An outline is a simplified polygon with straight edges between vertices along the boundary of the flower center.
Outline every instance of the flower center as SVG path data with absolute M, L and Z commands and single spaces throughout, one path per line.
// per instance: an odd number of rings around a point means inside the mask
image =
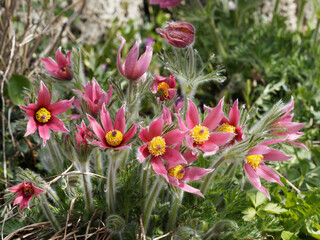
M 234 126 L 227 123 L 224 124 L 220 127 L 219 132 L 222 132 L 235 133 L 235 128 Z
M 99 99 L 95 99 L 93 103 L 94 103 L 95 106 L 97 106 L 99 101 Z
M 33 187 L 25 187 L 24 186 L 23 191 L 24 196 L 28 197 L 32 196 L 34 192 L 32 188 Z
M 40 108 L 36 113 L 35 116 L 36 120 L 40 123 L 45 123 L 49 121 L 51 117 L 51 116 L 50 112 L 45 108 L 44 107 Z
M 108 132 L 105 137 L 106 140 L 109 145 L 115 147 L 119 145 L 121 144 L 119 143 L 121 143 L 123 139 L 123 135 L 120 131 L 116 130 L 112 130 Z
M 170 87 L 169 86 L 166 82 L 161 82 L 158 86 L 158 92 L 160 96 L 160 97 L 165 98 L 167 98 L 169 96 L 168 91 Z
M 66 71 L 66 67 L 60 67 L 60 72 L 64 73 L 65 75 Z
M 262 162 L 263 158 L 263 156 L 261 155 L 251 155 L 247 156 L 247 161 L 253 169 L 260 168 L 260 162 Z
M 165 153 L 166 145 L 165 141 L 162 137 L 158 136 L 159 137 L 155 137 L 149 142 L 148 147 L 149 152 L 154 156 L 160 156 L 164 154 Z
M 197 125 L 191 130 L 190 135 L 193 139 L 193 142 L 196 144 L 201 144 L 207 141 L 208 140 L 210 136 L 208 128 L 200 125 Z
M 168 170 L 168 174 L 171 176 L 176 178 L 180 180 L 181 179 L 182 179 L 185 173 L 185 171 L 182 165 L 177 165 L 177 166 Z

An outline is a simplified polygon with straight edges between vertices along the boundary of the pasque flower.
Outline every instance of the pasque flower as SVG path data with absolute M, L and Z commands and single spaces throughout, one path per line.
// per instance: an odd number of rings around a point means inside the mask
M 139 59 L 138 60 L 139 54 L 139 48 L 141 41 L 139 38 L 129 52 L 123 64 L 123 66 L 121 62 L 121 52 L 124 45 L 126 41 L 123 37 L 119 35 L 119 37 L 121 40 L 121 45 L 119 49 L 117 59 L 117 63 L 118 69 L 122 76 L 132 81 L 137 82 L 139 81 L 141 77 L 145 74 L 149 66 L 152 59 L 153 49 L 153 44 L 150 44 L 146 46 L 146 48 L 145 52 L 141 55 Z
M 150 0 L 150 4 L 153 5 L 158 5 L 159 3 L 160 8 L 163 8 L 174 7 L 180 4 L 182 0 Z
M 141 128 L 141 130 L 139 134 L 139 138 L 145 143 L 138 151 L 138 161 L 143 162 L 150 154 L 151 158 L 151 163 L 154 171 L 158 174 L 164 176 L 168 181 L 167 172 L 162 159 L 169 163 L 178 163 L 178 164 L 186 162 L 179 151 L 173 148 L 177 144 L 181 144 L 184 138 L 184 133 L 177 129 L 172 130 L 164 134 L 163 131 L 163 127 L 164 121 L 161 115 L 159 118 L 151 123 L 149 127 L 149 130 L 145 128 Z
M 113 89 L 111 85 L 109 87 L 108 93 L 104 92 L 101 88 L 99 84 L 96 80 L 95 78 L 92 79 L 92 83 L 91 85 L 89 81 L 86 86 L 82 86 L 84 90 L 84 94 L 79 90 L 74 90 L 83 98 L 86 103 L 88 107 L 91 114 L 92 115 L 96 117 L 98 113 L 101 109 L 103 104 L 108 105 L 112 95 Z M 76 104 L 79 105 L 79 103 Z
M 50 58 L 41 58 L 42 61 L 46 68 L 46 71 L 52 76 L 61 79 L 70 80 L 72 79 L 72 75 L 69 69 L 71 66 L 70 56 L 72 52 L 73 51 L 68 51 L 67 56 L 66 58 L 61 52 L 60 48 L 58 48 L 55 55 L 56 59 L 56 61 Z
M 219 125 L 221 125 L 220 129 L 219 127 L 219 132 L 227 132 L 234 133 L 236 134 L 232 141 L 233 144 L 235 141 L 239 142 L 243 140 L 243 134 L 242 130 L 244 126 L 238 126 L 239 122 L 240 114 L 238 107 L 238 100 L 236 100 L 233 105 L 233 106 L 230 110 L 228 119 L 225 117 L 223 117 Z
M 184 159 L 187 161 L 187 165 L 186 163 L 171 163 L 169 162 L 167 166 L 167 176 L 170 184 L 190 193 L 196 194 L 202 197 L 203 197 L 202 193 L 197 189 L 192 187 L 186 183 L 184 182 L 188 181 L 192 181 L 200 179 L 205 175 L 213 171 L 213 169 L 207 169 L 196 167 L 191 167 L 187 166 L 189 165 L 198 158 L 196 153 L 191 152 L 193 151 L 188 151 L 183 154 Z M 178 145 L 178 149 L 174 148 L 178 150 L 180 148 Z
M 10 191 L 16 193 L 18 193 L 14 201 L 14 205 L 18 204 L 20 205 L 20 209 L 22 210 L 26 207 L 29 207 L 29 203 L 33 196 L 34 195 L 38 195 L 45 191 L 44 190 L 37 188 L 33 186 L 33 183 L 32 183 L 27 182 L 26 184 L 24 180 L 23 183 L 19 185 L 14 186 L 8 189 Z
M 49 129 L 58 132 L 68 132 L 64 124 L 61 120 L 56 117 L 56 115 L 60 114 L 66 111 L 71 107 L 73 102 L 73 98 L 70 100 L 64 100 L 51 104 L 51 98 L 50 93 L 42 81 L 41 80 L 40 89 L 38 95 L 37 104 L 29 104 L 28 106 L 24 106 L 20 105 L 20 108 L 26 110 L 27 118 L 29 118 L 27 126 L 27 131 L 25 137 L 33 133 L 38 129 L 40 137 L 43 139 L 43 144 L 45 147 L 46 140 L 50 139 L 50 133 Z
M 177 115 L 179 122 L 180 129 L 183 131 L 187 131 L 190 133 L 186 137 L 186 143 L 189 148 L 193 149 L 198 148 L 204 152 L 206 156 L 213 155 L 219 151 L 219 146 L 226 144 L 230 138 L 234 136 L 234 133 L 230 132 L 213 132 L 218 126 L 222 119 L 224 114 L 222 110 L 222 104 L 223 100 L 222 98 L 217 106 L 209 111 L 208 110 L 208 114 L 201 124 L 199 120 L 199 114 L 196 105 L 190 100 L 188 100 L 188 107 L 186 115 L 186 125 L 182 120 L 181 116 Z
M 167 99 L 171 100 L 175 95 L 177 90 L 175 87 L 176 87 L 176 82 L 174 78 L 175 76 L 170 74 L 169 79 L 161 76 L 155 76 L 155 80 L 150 86 L 150 88 L 153 94 L 158 94 L 159 97 L 161 101 L 166 101 Z
M 93 134 L 86 126 L 83 120 L 82 119 L 81 125 L 76 125 L 77 129 L 76 136 L 75 141 L 76 139 L 76 145 L 79 152 L 79 153 L 84 155 L 87 153 L 88 145 L 88 140 L 92 140 L 93 136 Z
M 108 111 L 104 104 L 100 113 L 100 117 L 103 128 L 100 125 L 94 118 L 87 114 L 89 120 L 94 133 L 98 137 L 99 141 L 94 141 L 90 143 L 103 148 L 123 149 L 130 148 L 130 145 L 126 144 L 134 135 L 136 132 L 138 123 L 133 125 L 125 134 L 125 118 L 124 105 L 119 109 L 117 113 L 113 125 L 110 115 Z
M 187 22 L 168 22 L 164 29 L 156 29 L 156 30 L 162 38 L 163 38 L 171 45 L 178 48 L 184 48 L 190 45 L 194 42 L 194 29 L 193 25 Z
M 282 152 L 268 147 L 263 143 L 252 148 L 249 152 L 246 158 L 244 165 L 244 169 L 248 177 L 251 182 L 257 189 L 263 193 L 270 199 L 270 196 L 266 188 L 262 186 L 259 177 L 261 177 L 270 182 L 276 182 L 283 186 L 282 182 L 280 181 L 280 177 L 270 168 L 265 165 L 265 161 L 285 161 L 291 158 L 291 156 L 287 155 Z

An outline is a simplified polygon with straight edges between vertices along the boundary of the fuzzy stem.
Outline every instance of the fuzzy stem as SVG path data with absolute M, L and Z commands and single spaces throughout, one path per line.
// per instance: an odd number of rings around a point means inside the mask
M 174 195 L 174 199 L 172 203 L 169 215 L 169 219 L 167 228 L 167 232 L 169 232 L 173 230 L 175 228 L 177 216 L 178 215 L 178 211 L 183 199 L 184 191 L 183 191 L 179 189 L 179 193 L 175 196 Z
M 44 213 L 44 214 L 50 222 L 56 231 L 59 231 L 61 228 L 55 217 L 50 208 L 46 198 L 45 198 L 41 195 L 37 197 L 40 198 L 41 202 L 41 204 L 40 205 Z
M 115 190 L 116 184 L 116 163 L 114 163 L 118 160 L 114 159 L 109 159 L 109 163 L 107 175 L 108 179 L 107 180 L 107 190 L 106 194 L 109 212 L 111 214 L 113 214 L 115 211 L 116 205 L 115 200 L 115 196 L 116 188 Z
M 58 173 L 62 173 L 63 171 L 61 165 L 61 161 L 60 163 L 59 158 L 56 152 L 55 147 L 53 144 L 53 139 L 49 139 L 51 140 L 47 141 L 48 146 L 51 154 L 52 156 L 53 162 L 55 166 L 56 170 Z
M 87 174 L 82 174 L 83 191 L 86 208 L 87 215 L 86 217 L 87 221 L 91 217 L 93 210 L 93 204 L 92 191 L 91 176 Z M 83 173 L 88 172 L 88 162 L 81 164 L 81 172 Z
M 224 157 L 222 154 L 219 159 L 213 163 L 210 167 L 210 169 L 214 169 L 214 171 L 208 174 L 207 175 L 204 180 L 204 181 L 201 185 L 200 192 L 201 190 L 202 194 L 206 194 L 207 191 L 211 183 L 214 176 L 215 176 L 219 169 L 225 161 Z
M 316 48 L 318 45 L 318 36 L 320 25 L 320 19 L 318 16 L 317 18 L 317 22 L 315 30 L 314 28 L 313 42 L 314 50 L 316 50 Z
M 300 31 L 302 26 L 303 19 L 303 15 L 304 9 L 306 5 L 307 1 L 306 3 L 306 0 L 301 0 L 300 3 L 298 16 L 297 25 L 297 30 Z
M 141 164 L 141 190 L 143 198 L 145 195 L 146 197 L 148 183 L 149 181 L 149 169 L 146 165 L 146 163 L 142 163 L 144 164 Z
M 103 175 L 103 170 L 102 157 L 100 152 L 97 148 L 94 153 L 95 157 L 95 165 L 97 173 L 97 174 L 102 175 Z
M 143 225 L 145 232 L 147 231 L 151 214 L 153 207 L 158 196 L 162 188 L 164 181 L 158 176 L 156 181 L 148 195 L 145 206 L 143 212 Z

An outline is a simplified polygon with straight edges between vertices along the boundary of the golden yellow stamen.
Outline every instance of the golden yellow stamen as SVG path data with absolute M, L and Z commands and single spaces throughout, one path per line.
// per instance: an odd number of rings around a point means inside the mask
M 260 163 L 263 159 L 263 156 L 261 155 L 251 155 L 247 156 L 247 161 L 251 166 L 253 169 L 260 168 Z
M 165 141 L 162 137 L 158 136 L 159 137 L 155 137 L 149 142 L 148 147 L 149 152 L 154 156 L 160 156 L 164 154 L 165 153 L 166 145 Z
M 177 166 L 168 170 L 168 174 L 171 176 L 176 178 L 180 180 L 181 179 L 182 179 L 185 173 L 185 171 L 182 165 L 177 165 Z
M 202 144 L 208 140 L 210 136 L 208 128 L 200 125 L 197 125 L 191 130 L 190 135 L 193 139 L 193 142 L 196 144 Z
M 23 194 L 28 197 L 31 196 L 34 192 L 32 188 L 30 187 L 24 187 L 23 190 Z
M 235 128 L 234 126 L 227 123 L 224 124 L 220 127 L 219 132 L 222 132 L 235 133 Z
M 108 132 L 105 137 L 106 140 L 109 145 L 114 147 L 119 146 L 123 139 L 123 135 L 120 131 L 116 130 L 112 130 Z
M 165 98 L 169 96 L 169 95 L 168 91 L 170 87 L 169 86 L 166 82 L 161 82 L 158 86 L 158 92 L 160 96 L 161 97 Z
M 45 108 L 44 107 L 40 108 L 36 113 L 35 116 L 36 120 L 40 123 L 45 123 L 49 121 L 51 117 L 51 116 L 50 112 Z
M 66 71 L 66 67 L 61 67 L 60 70 L 60 72 L 64 73 L 65 75 Z

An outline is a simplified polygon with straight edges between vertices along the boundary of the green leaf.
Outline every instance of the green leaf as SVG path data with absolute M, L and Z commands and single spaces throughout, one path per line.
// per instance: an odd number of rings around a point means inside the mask
M 284 212 L 287 212 L 287 210 L 279 206 L 277 205 L 279 204 L 271 203 L 267 203 L 267 204 L 260 208 L 259 210 L 263 210 L 269 213 L 276 214 L 280 214 Z
M 248 221 L 252 220 L 255 216 L 256 214 L 256 210 L 254 208 L 250 207 L 246 209 L 242 212 L 244 215 L 243 217 L 244 221 Z
M 16 74 L 13 74 L 9 80 L 8 83 L 8 90 L 9 96 L 12 101 L 15 105 L 23 104 L 25 98 L 23 92 L 24 88 L 30 89 L 31 88 L 31 84 L 29 80 L 25 76 Z
M 255 207 L 255 208 L 259 206 L 265 202 L 266 202 L 267 198 L 264 194 L 258 191 L 256 192 L 250 192 L 248 195 L 252 202 Z
M 281 234 L 281 236 L 282 240 L 299 240 L 299 238 L 294 235 L 294 233 L 287 231 L 283 231 Z

